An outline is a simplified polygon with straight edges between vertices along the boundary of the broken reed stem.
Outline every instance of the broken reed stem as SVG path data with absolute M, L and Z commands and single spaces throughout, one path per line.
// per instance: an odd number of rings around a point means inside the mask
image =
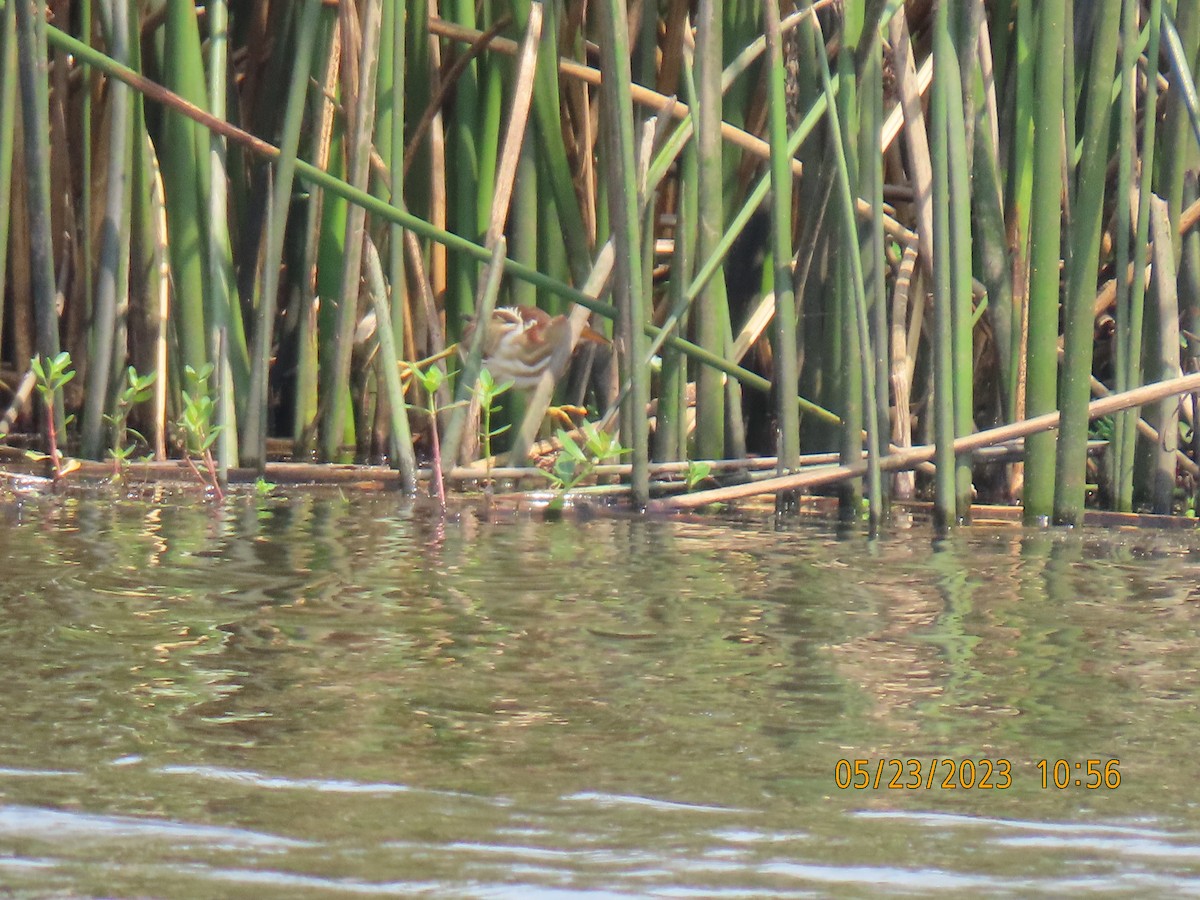
M 702 506 L 762 494 L 813 488 L 863 476 L 866 472 L 866 462 L 862 462 L 847 466 L 832 466 L 746 484 L 737 485 L 651 501 L 646 512 L 665 512 Z M 1087 408 L 1090 420 L 1129 408 L 1140 406 L 1200 389 L 1200 372 L 1092 401 Z M 1019 422 L 983 431 L 957 439 L 953 446 L 955 454 L 962 454 L 1017 438 L 1057 428 L 1060 413 L 1056 411 Z M 888 471 L 904 469 L 933 459 L 934 447 L 926 446 L 899 451 L 880 459 L 881 469 Z

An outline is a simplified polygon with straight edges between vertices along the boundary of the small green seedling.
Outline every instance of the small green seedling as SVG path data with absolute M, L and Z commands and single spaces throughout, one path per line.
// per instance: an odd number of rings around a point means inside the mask
M 711 471 L 711 464 L 705 461 L 699 461 L 689 460 L 685 472 L 685 478 L 686 488 L 688 492 L 692 491 L 702 482 L 708 477 Z
M 42 399 L 46 410 L 48 454 L 41 454 L 31 450 L 27 455 L 31 458 L 40 460 L 50 458 L 53 468 L 53 477 L 56 482 L 62 479 L 74 466 L 64 465 L 64 459 L 58 447 L 58 436 L 55 422 L 56 414 L 56 399 L 61 389 L 75 377 L 69 352 L 63 351 L 52 358 L 44 357 L 34 357 L 31 361 L 31 367 L 35 377 L 35 386 Z M 63 424 L 68 424 L 73 417 L 67 417 Z
M 431 363 L 424 371 L 414 364 L 408 367 L 414 378 L 421 386 L 426 393 L 427 401 L 426 413 L 431 420 L 433 480 L 440 506 L 444 511 L 446 506 L 444 477 L 441 458 L 439 433 L 437 423 L 438 408 L 436 402 L 436 394 L 447 378 L 437 366 Z
M 111 427 L 113 443 L 108 452 L 114 464 L 114 475 L 118 474 L 120 469 L 127 466 L 139 443 L 145 445 L 149 443 L 144 435 L 128 426 L 128 418 L 134 406 L 151 398 L 157 373 L 152 372 L 141 376 L 133 366 L 128 366 L 126 373 L 126 385 L 117 400 L 115 414 L 103 416 Z M 128 443 L 131 436 L 136 443 Z
M 207 363 L 198 371 L 188 364 L 185 368 L 187 387 L 183 393 L 183 409 L 176 423 L 183 437 L 184 459 L 200 482 L 220 500 L 225 498 L 218 479 L 212 448 L 224 427 L 215 423 L 216 405 L 209 391 L 208 381 L 214 370 L 212 363 Z M 202 460 L 207 474 L 202 474 L 194 462 L 197 457 Z
M 491 417 L 499 408 L 495 403 L 496 399 L 512 388 L 514 382 L 510 381 L 497 385 L 490 371 L 485 368 L 480 371 L 479 379 L 473 391 L 479 403 L 481 412 L 479 434 L 484 456 L 488 482 L 490 483 L 490 473 L 492 461 L 492 438 L 504 433 L 512 426 L 508 425 L 493 429 L 491 425 Z
M 557 495 L 548 506 L 553 511 L 562 510 L 566 494 L 592 475 L 601 460 L 618 457 L 633 452 L 621 445 L 617 437 L 602 430 L 594 423 L 585 423 L 581 428 L 584 438 L 582 447 L 564 430 L 558 430 L 557 436 L 562 448 L 552 468 L 547 474 L 555 484 Z

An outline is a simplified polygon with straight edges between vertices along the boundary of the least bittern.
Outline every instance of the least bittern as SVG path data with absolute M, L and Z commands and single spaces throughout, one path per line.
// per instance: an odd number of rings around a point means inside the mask
M 552 316 L 539 308 L 526 306 L 496 308 L 490 318 L 484 340 L 482 362 L 498 385 L 511 381 L 516 389 L 526 391 L 534 389 L 545 371 L 558 369 L 570 352 L 568 319 L 562 315 Z M 473 336 L 475 323 L 470 321 L 464 329 L 459 353 L 464 353 Z M 589 328 L 584 328 L 581 339 L 604 343 L 606 338 Z
M 536 386 L 543 373 L 568 352 L 568 322 L 562 315 L 552 317 L 537 307 L 520 306 L 495 308 L 489 320 L 483 346 L 483 364 L 491 373 L 497 384 L 511 381 L 518 390 L 531 390 Z M 474 336 L 475 322 L 469 322 L 464 329 L 460 352 L 464 352 Z

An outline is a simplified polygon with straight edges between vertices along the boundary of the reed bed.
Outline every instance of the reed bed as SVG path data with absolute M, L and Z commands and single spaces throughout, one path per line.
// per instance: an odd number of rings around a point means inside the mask
M 523 0 L 261 0 L 257 3 L 0 0 L 0 372 L 8 389 L 5 432 L 42 430 L 85 459 L 208 455 L 213 473 L 266 466 L 269 444 L 287 438 L 296 461 L 389 461 L 409 491 L 435 452 L 447 472 L 478 459 L 477 382 L 487 343 L 469 326 L 498 307 L 529 305 L 567 319 L 572 347 L 589 328 L 609 340 L 578 348 L 569 372 L 500 398 L 485 445 L 507 449 L 509 465 L 523 466 L 550 402 L 576 404 L 618 437 L 635 505 L 651 503 L 651 463 L 774 457 L 776 476 L 734 490 L 787 492 L 836 483 L 843 513 L 881 521 L 890 499 L 929 490 L 940 523 L 963 521 L 977 492 L 1022 501 L 1026 522 L 1080 523 L 1087 504 L 1120 510 L 1195 511 L 1195 372 L 1200 354 L 1200 108 L 1193 74 L 1200 63 L 1200 5 L 1180 0 L 866 0 L 750 3 Z M 1005 464 L 973 457 L 990 434 L 1026 436 L 1022 461 Z M 32 362 L 60 360 L 66 350 L 77 377 L 31 390 Z M 819 475 L 799 473 L 803 457 L 828 452 L 840 460 Z M 663 509 L 726 497 L 703 492 L 654 500 Z

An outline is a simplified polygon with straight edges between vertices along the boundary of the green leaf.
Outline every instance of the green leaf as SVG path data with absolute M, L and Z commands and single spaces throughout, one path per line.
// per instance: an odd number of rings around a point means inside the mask
M 700 461 L 689 461 L 685 475 L 685 482 L 689 491 L 693 489 L 701 482 L 709 476 L 711 470 L 711 466 L 708 462 Z
M 587 457 L 584 452 L 565 430 L 560 429 L 557 433 L 557 437 L 561 444 L 563 453 L 581 463 L 587 463 Z

